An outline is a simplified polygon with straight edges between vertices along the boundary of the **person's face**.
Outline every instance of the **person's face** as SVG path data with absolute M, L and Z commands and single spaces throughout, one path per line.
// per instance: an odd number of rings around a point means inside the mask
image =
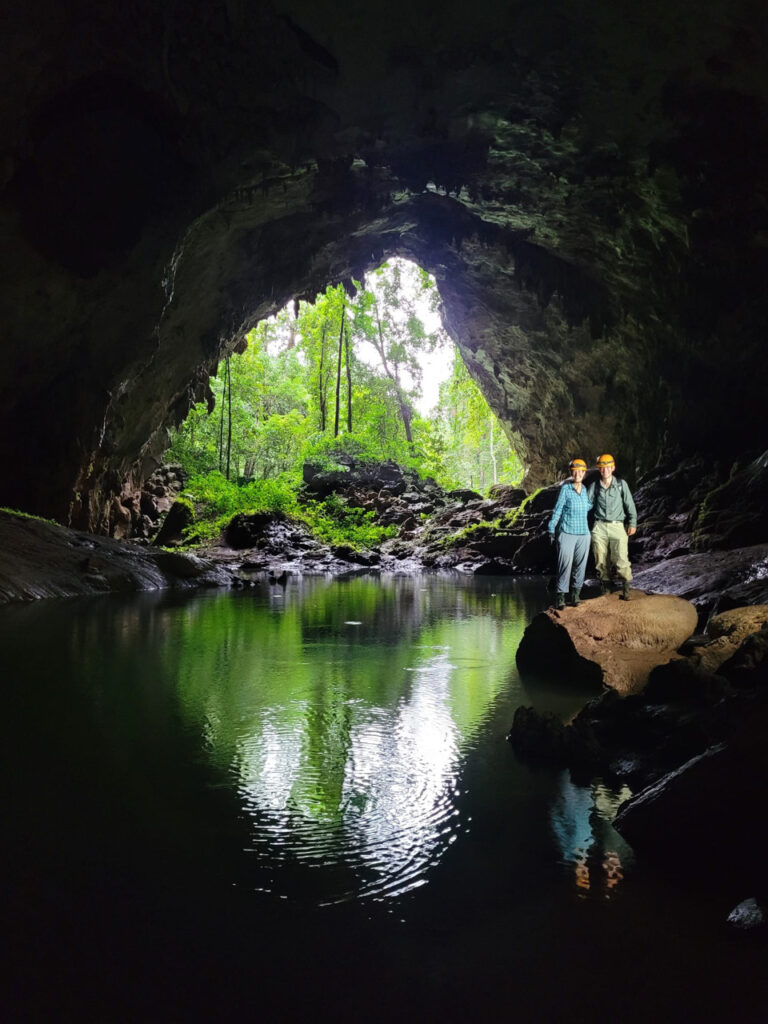
M 601 479 L 605 484 L 610 484 L 615 468 L 615 463 L 611 463 L 606 465 L 601 465 L 599 468 Z
M 585 474 L 585 470 L 580 468 L 576 468 L 572 470 L 573 481 L 577 483 L 581 483 L 583 479 Z

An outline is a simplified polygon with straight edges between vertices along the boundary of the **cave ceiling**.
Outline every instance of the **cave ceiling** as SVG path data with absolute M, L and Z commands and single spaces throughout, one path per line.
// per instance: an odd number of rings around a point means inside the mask
M 554 478 L 570 456 L 610 448 L 630 475 L 648 468 L 666 450 L 736 453 L 760 446 L 768 268 L 768 30 L 761 3 L 519 2 L 433 5 L 422 0 L 369 5 L 288 0 L 270 5 L 237 0 L 202 5 L 138 2 L 59 5 L 34 0 L 4 16 L 7 53 L 0 96 L 3 354 L 0 405 L 6 460 L 0 502 L 95 529 L 108 529 L 111 496 L 155 467 L 167 433 L 207 391 L 208 374 L 258 320 L 333 283 L 359 278 L 391 254 L 412 258 L 437 277 L 446 328 L 529 466 L 529 484 Z

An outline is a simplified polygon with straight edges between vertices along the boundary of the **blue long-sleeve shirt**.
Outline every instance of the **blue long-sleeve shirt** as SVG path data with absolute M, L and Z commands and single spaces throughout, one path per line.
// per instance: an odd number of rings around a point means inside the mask
M 572 482 L 568 481 L 561 486 L 553 513 L 548 525 L 548 532 L 553 535 L 557 526 L 562 518 L 561 531 L 570 534 L 581 535 L 590 533 L 587 518 L 587 514 L 591 511 L 592 503 L 586 487 L 582 484 L 581 493 L 577 492 Z

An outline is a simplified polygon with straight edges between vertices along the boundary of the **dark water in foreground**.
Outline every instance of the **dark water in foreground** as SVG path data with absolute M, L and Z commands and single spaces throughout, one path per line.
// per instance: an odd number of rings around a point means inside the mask
M 243 594 L 169 595 L 54 602 L 0 611 L 6 770 L 3 775 L 7 903 L 3 998 L 13 1019 L 146 1020 L 221 1018 L 233 1013 L 269 1019 L 450 1020 L 504 1014 L 521 1021 L 591 1020 L 766 1019 L 766 949 L 738 943 L 720 927 L 732 904 L 717 889 L 696 896 L 650 875 L 610 825 L 623 794 L 602 785 L 575 786 L 566 772 L 531 771 L 518 763 L 504 737 L 520 702 L 571 716 L 586 696 L 520 682 L 513 657 L 524 626 L 547 601 L 542 581 L 420 579 L 291 582 Z

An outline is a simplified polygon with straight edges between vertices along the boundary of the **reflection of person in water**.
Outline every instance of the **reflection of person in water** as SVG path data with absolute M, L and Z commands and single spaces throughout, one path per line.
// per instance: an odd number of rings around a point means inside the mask
M 616 795 L 600 783 L 589 786 L 575 786 L 567 770 L 560 776 L 560 791 L 550 811 L 551 824 L 565 863 L 572 866 L 576 888 L 583 898 L 598 880 L 602 880 L 602 896 L 608 900 L 623 877 L 623 869 L 619 849 L 620 841 L 609 825 L 618 806 L 629 794 L 625 789 Z

